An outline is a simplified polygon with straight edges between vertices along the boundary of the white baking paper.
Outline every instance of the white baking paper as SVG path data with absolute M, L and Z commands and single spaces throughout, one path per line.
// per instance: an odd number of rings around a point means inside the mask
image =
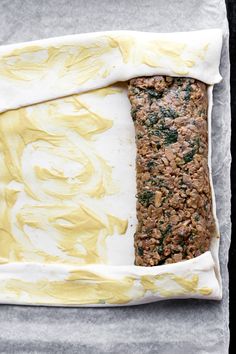
M 122 352 L 125 348 L 134 353 L 147 353 L 156 351 L 162 353 L 180 353 L 188 351 L 194 353 L 222 353 L 227 351 L 227 305 L 227 271 L 226 267 L 230 233 L 229 212 L 229 166 L 230 162 L 229 147 L 229 116 L 228 62 L 227 37 L 225 37 L 222 60 L 221 73 L 224 80 L 214 91 L 213 124 L 212 128 L 213 138 L 213 177 L 215 186 L 218 216 L 222 238 L 221 245 L 221 264 L 224 294 L 222 303 L 206 303 L 193 301 L 177 302 L 168 302 L 159 304 L 143 306 L 135 310 L 131 308 L 125 310 L 119 309 L 83 310 L 79 308 L 80 315 L 87 316 L 90 326 L 86 320 L 78 338 L 73 338 L 67 331 L 60 329 L 61 335 L 59 341 L 64 346 L 63 350 L 75 351 L 79 349 L 89 352 L 92 348 L 98 352 Z M 19 16 L 19 9 L 15 0 L 8 11 L 7 20 L 2 22 L 4 27 L 5 39 L 12 42 L 39 38 L 47 36 L 79 32 L 116 29 L 127 29 L 155 31 L 177 31 L 219 27 L 227 31 L 224 3 L 216 1 L 188 2 L 172 2 L 167 4 L 161 1 L 156 2 L 148 1 L 140 3 L 130 3 L 128 7 L 126 2 L 103 2 L 106 16 L 100 16 L 101 12 L 95 10 L 93 1 L 76 3 L 75 7 L 73 2 L 59 3 L 56 12 L 50 17 L 45 17 L 46 25 L 34 26 L 36 37 L 32 37 L 31 29 L 40 14 L 39 8 L 28 5 L 22 10 L 22 16 Z M 27 338 L 23 337 L 25 330 L 19 328 L 16 339 L 12 328 L 8 324 L 2 311 L 4 320 L 3 343 L 3 348 L 10 344 L 19 343 L 18 337 L 24 339 L 21 345 L 30 344 L 31 351 L 38 347 L 36 338 L 40 339 L 38 345 L 51 352 L 57 348 L 56 340 L 54 334 L 58 333 L 58 327 L 51 328 L 45 337 L 42 325 L 36 337 L 32 331 L 28 332 Z M 63 323 L 70 327 L 69 322 L 74 314 L 77 317 L 75 310 L 63 309 Z M 32 309 L 31 318 L 35 319 L 39 312 L 46 319 L 47 315 L 56 314 L 55 309 L 37 312 Z M 11 28 L 23 29 L 15 32 L 13 37 L 6 30 L 8 22 L 13 23 Z M 43 15 L 47 13 L 55 7 L 53 2 L 40 9 Z M 72 327 L 81 328 L 79 322 L 74 322 Z M 21 19 L 28 15 L 29 20 L 28 24 Z M 23 312 L 17 308 L 18 313 L 16 323 L 19 319 L 19 314 Z M 86 335 L 92 330 L 95 336 Z M 112 341 L 109 335 L 109 331 L 113 332 Z M 70 337 L 70 347 L 66 344 Z M 109 325 L 106 319 L 109 312 Z M 96 311 L 96 320 L 94 320 L 94 311 Z M 52 23 L 55 27 L 52 32 Z M 25 37 L 21 38 L 24 31 Z M 31 323 L 30 328 L 35 326 Z M 74 27 L 70 28 L 72 22 Z M 117 334 L 114 334 L 114 327 Z

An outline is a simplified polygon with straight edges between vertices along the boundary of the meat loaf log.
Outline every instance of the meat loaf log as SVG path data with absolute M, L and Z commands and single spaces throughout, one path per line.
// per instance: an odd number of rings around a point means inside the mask
M 130 81 L 128 87 L 128 94 L 131 104 L 131 115 L 134 122 L 137 149 L 136 166 L 137 188 L 137 214 L 138 224 L 135 235 L 135 264 L 141 266 L 152 266 L 182 261 L 198 256 L 209 249 L 210 239 L 215 230 L 215 224 L 212 212 L 212 202 L 208 166 L 208 140 L 207 117 L 208 102 L 207 95 L 207 85 L 197 80 L 189 78 L 178 78 L 163 76 L 134 78 Z

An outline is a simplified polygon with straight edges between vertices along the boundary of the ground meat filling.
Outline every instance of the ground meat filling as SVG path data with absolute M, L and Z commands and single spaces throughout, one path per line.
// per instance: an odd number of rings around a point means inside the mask
M 131 104 L 131 114 L 135 127 L 137 151 L 136 164 L 137 188 L 137 214 L 138 224 L 135 236 L 135 264 L 141 266 L 151 266 L 177 262 L 198 256 L 208 250 L 211 237 L 215 230 L 215 225 L 212 213 L 212 204 L 208 165 L 208 141 L 207 114 L 208 102 L 206 85 L 198 80 L 187 78 L 177 78 L 164 76 L 132 78 L 128 86 L 128 94 Z

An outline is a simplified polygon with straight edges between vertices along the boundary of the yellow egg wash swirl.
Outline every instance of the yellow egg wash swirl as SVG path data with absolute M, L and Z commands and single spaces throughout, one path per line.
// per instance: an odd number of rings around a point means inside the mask
M 196 66 L 198 61 L 204 61 L 209 45 L 208 41 L 201 43 L 200 47 L 193 49 L 187 39 L 176 41 L 176 38 L 171 39 L 159 38 L 137 38 L 137 35 L 119 33 L 95 36 L 86 40 L 86 45 L 81 39 L 76 43 L 72 40 L 68 40 L 67 43 L 25 45 L 24 47 L 10 50 L 0 55 L 0 77 L 25 88 L 31 84 L 37 82 L 43 82 L 47 83 L 51 80 L 50 84 L 54 87 L 58 85 L 66 90 L 69 82 L 69 86 L 74 90 L 91 80 L 99 80 L 104 79 L 111 75 L 117 68 L 127 64 L 136 66 L 144 64 L 152 68 L 168 68 L 177 74 L 182 75 L 187 75 L 190 68 Z
M 33 262 L 85 264 L 96 263 L 106 263 L 106 238 L 114 233 L 125 234 L 127 227 L 127 221 L 110 214 L 95 206 L 97 201 L 116 192 L 116 187 L 112 179 L 112 169 L 102 156 L 98 155 L 94 147 L 97 136 L 112 128 L 113 121 L 98 114 L 85 104 L 79 94 L 68 97 L 5 112 L 0 115 L 0 201 L 1 205 L 0 214 L 0 262 L 27 261 Z M 113 94 L 117 91 L 112 88 L 104 88 L 102 93 L 99 89 L 97 95 Z
M 127 304 L 131 301 L 136 301 L 141 299 L 145 296 L 150 296 L 151 294 L 158 295 L 163 298 L 169 298 L 178 296 L 191 295 L 198 294 L 208 296 L 212 293 L 212 289 L 208 287 L 199 287 L 199 279 L 198 275 L 188 276 L 177 276 L 172 273 L 164 273 L 160 275 L 149 275 L 139 276 L 130 275 L 114 278 L 98 274 L 92 271 L 79 269 L 70 271 L 65 280 L 54 280 L 48 281 L 43 279 L 36 282 L 29 282 L 16 279 L 7 280 L 3 285 L 8 294 L 15 294 L 19 299 L 24 293 L 24 297 L 27 293 L 27 301 L 40 304 L 58 304 L 71 305 L 76 304 L 80 305 L 99 304 Z
M 8 54 L 2 56 L 0 62 L 0 75 L 8 78 L 8 79 L 27 82 L 32 80 L 43 79 L 46 74 L 48 74 L 48 70 L 52 67 L 56 69 L 56 75 L 62 77 L 66 74 L 72 72 L 78 74 L 72 79 L 78 84 L 82 84 L 100 73 L 104 75 L 105 72 L 109 73 L 105 67 L 104 69 L 104 56 L 112 51 L 113 47 L 109 38 L 96 38 L 85 44 L 76 45 L 72 44 L 54 45 L 42 47 L 37 45 L 31 45 L 23 48 L 15 49 Z

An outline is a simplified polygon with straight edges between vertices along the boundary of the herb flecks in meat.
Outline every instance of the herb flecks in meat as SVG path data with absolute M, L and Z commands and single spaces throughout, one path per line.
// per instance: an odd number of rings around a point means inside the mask
M 199 138 L 195 138 L 195 140 L 191 143 L 190 144 L 192 148 L 188 153 L 184 154 L 183 158 L 185 163 L 191 162 L 193 160 L 194 156 L 198 151 L 200 143 L 200 139 Z
M 162 117 L 166 117 L 174 119 L 178 117 L 179 116 L 177 112 L 173 108 L 169 108 L 163 107 L 161 105 L 160 110 Z
M 162 93 L 160 93 L 153 89 L 148 89 L 144 90 L 148 93 L 150 99 L 154 99 L 152 98 L 158 99 L 162 97 Z
M 192 88 L 190 84 L 188 84 L 185 90 L 185 94 L 184 99 L 187 101 L 189 101 L 191 97 Z
M 155 124 L 158 122 L 158 114 L 156 113 L 150 113 L 148 116 L 149 124 L 153 126 Z
M 158 127 L 153 131 L 152 130 L 152 135 L 158 136 L 158 137 L 162 138 L 165 145 L 168 145 L 174 143 L 178 141 L 178 131 L 175 129 L 171 129 L 168 127 L 162 125 Z M 160 148 L 161 146 L 157 147 Z
M 146 190 L 142 192 L 137 195 L 137 198 L 140 203 L 141 204 L 146 207 L 148 207 L 152 202 L 154 198 L 154 192 L 153 192 L 149 190 Z
M 138 252 L 139 256 L 143 256 L 143 248 L 142 247 L 138 247 Z
M 198 256 L 209 249 L 210 239 L 215 230 L 215 225 L 212 210 L 211 191 L 208 174 L 208 151 L 207 118 L 208 105 L 207 98 L 207 86 L 198 80 L 187 78 L 177 78 L 162 76 L 133 78 L 129 84 L 128 93 L 132 108 L 132 114 L 136 134 L 137 152 L 137 214 L 138 224 L 135 235 L 135 264 L 142 266 L 152 266 L 177 262 Z
M 164 132 L 165 135 L 164 142 L 167 146 L 168 145 L 174 143 L 176 143 L 178 140 L 178 131 L 176 130 L 166 129 Z
M 160 229 L 162 237 L 162 242 L 163 240 L 167 235 L 171 233 L 172 229 L 172 228 L 171 224 L 168 224 L 165 230 L 162 230 Z
M 196 151 L 197 150 L 193 149 L 191 151 L 185 154 L 183 158 L 185 163 L 191 162 L 196 152 Z

